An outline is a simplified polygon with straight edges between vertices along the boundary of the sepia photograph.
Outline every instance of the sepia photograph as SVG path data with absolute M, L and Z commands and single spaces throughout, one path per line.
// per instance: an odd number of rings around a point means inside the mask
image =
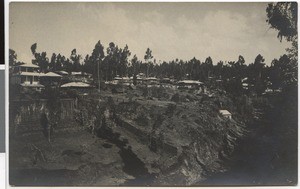
M 127 186 L 294 186 L 298 183 L 298 2 L 36 2 L 11 2 L 9 4 L 8 24 L 9 32 L 9 72 L 8 153 L 9 185 L 13 187 L 22 186 L 81 186 L 86 187 Z

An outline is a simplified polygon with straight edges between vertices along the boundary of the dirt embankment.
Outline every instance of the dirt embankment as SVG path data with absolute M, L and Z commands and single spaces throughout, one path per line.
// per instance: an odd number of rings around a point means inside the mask
M 82 116 L 82 120 L 94 120 L 94 123 L 86 122 L 86 124 L 80 121 L 83 125 L 96 125 L 90 129 L 102 136 L 108 134 L 107 129 L 112 133 L 117 133 L 119 138 L 126 141 L 126 145 L 145 165 L 149 174 L 155 174 L 155 178 L 152 182 L 153 185 L 192 185 L 206 178 L 210 175 L 216 172 L 224 171 L 226 168 L 222 162 L 230 156 L 234 149 L 237 138 L 242 137 L 244 132 L 245 127 L 243 123 L 234 119 L 228 119 L 223 117 L 218 113 L 220 101 L 224 104 L 228 104 L 232 103 L 227 97 L 221 97 L 206 98 L 194 95 L 192 100 L 180 101 L 176 103 L 171 101 L 154 99 L 148 100 L 137 100 L 133 99 L 127 100 L 117 100 L 112 97 L 108 97 L 108 103 L 103 102 L 98 104 L 95 101 L 82 103 L 84 107 L 79 114 L 91 117 L 87 119 Z M 98 106 L 98 112 L 93 111 L 92 114 L 89 110 L 91 106 Z M 140 184 L 138 176 L 135 176 L 135 181 Z M 135 184 L 133 181 L 129 184 Z
M 10 137 L 10 185 L 46 185 L 105 186 L 128 185 L 193 185 L 205 179 L 211 174 L 226 170 L 223 160 L 229 158 L 235 147 L 237 138 L 242 137 L 244 132 L 244 124 L 239 120 L 232 101 L 225 96 L 217 95 L 210 97 L 206 95 L 196 95 L 188 92 L 168 93 L 159 92 L 155 97 L 154 90 L 150 99 L 146 93 L 141 96 L 133 93 L 130 97 L 124 94 L 108 94 L 95 98 L 79 99 L 77 108 L 75 110 L 72 125 L 73 130 L 54 130 L 50 143 L 41 133 L 14 136 Z M 218 112 L 220 108 L 227 108 L 233 115 L 233 119 L 230 120 L 221 116 Z M 69 124 L 61 122 L 60 124 Z

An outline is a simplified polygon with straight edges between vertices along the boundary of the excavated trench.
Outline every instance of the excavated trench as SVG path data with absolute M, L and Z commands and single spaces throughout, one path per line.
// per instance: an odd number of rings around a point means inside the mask
M 131 176 L 135 178 L 131 179 L 127 179 L 121 186 L 148 186 L 152 185 L 156 175 L 154 174 L 150 174 L 145 166 L 145 164 L 132 150 L 129 144 L 127 139 L 121 139 L 119 133 L 115 132 L 109 127 L 103 127 L 95 134 L 99 139 L 104 140 L 103 147 L 108 149 L 113 147 L 117 147 L 119 149 L 118 153 L 121 158 L 122 162 L 122 171 Z M 14 183 L 15 186 L 70 186 L 74 185 L 72 177 L 75 178 L 78 174 L 78 170 L 60 169 L 51 170 L 45 169 L 34 168 L 30 169 L 10 170 L 10 183 Z M 75 157 L 84 155 L 86 153 L 79 151 L 69 150 L 65 150 L 61 152 L 61 156 L 68 156 Z
M 96 104 L 100 106 L 85 112 L 81 111 L 87 109 L 92 104 L 83 103 L 79 110 L 84 121 L 80 122 L 80 128 L 86 130 L 90 125 L 91 118 L 95 118 L 96 137 L 82 130 L 74 132 L 86 136 L 81 140 L 73 133 L 65 136 L 65 131 L 61 131 L 66 139 L 57 144 L 65 150 L 58 148 L 51 149 L 59 152 L 57 156 L 61 162 L 53 162 L 59 165 L 63 165 L 72 159 L 81 166 L 77 167 L 73 165 L 74 169 L 65 169 L 61 166 L 54 170 L 49 170 L 43 166 L 46 162 L 35 165 L 26 165 L 21 157 L 14 162 L 20 163 L 15 166 L 10 162 L 10 182 L 18 186 L 70 186 L 75 184 L 86 185 L 106 185 L 110 186 L 117 185 L 127 186 L 180 185 L 246 185 L 283 184 L 293 185 L 298 181 L 293 170 L 281 169 L 291 160 L 283 157 L 295 152 L 293 151 L 284 151 L 280 154 L 280 148 L 288 148 L 277 142 L 284 142 L 284 139 L 278 131 L 270 128 L 282 128 L 284 122 L 280 123 L 280 119 L 271 121 L 283 112 L 278 110 L 276 114 L 272 114 L 252 125 L 245 126 L 233 120 L 225 120 L 217 115 L 214 104 L 211 100 L 197 104 L 190 103 L 186 107 L 177 106 L 162 107 L 158 105 L 148 105 L 136 103 L 121 103 L 112 108 L 110 104 Z M 51 150 L 47 149 L 48 144 L 40 143 L 39 147 L 49 156 Z M 15 144 L 14 152 L 20 154 L 22 149 L 16 144 L 25 143 L 21 140 Z M 109 119 L 113 124 L 102 124 L 103 117 Z M 247 136 L 242 135 L 245 127 L 252 133 Z M 25 156 L 31 157 L 30 151 L 24 146 Z M 92 148 L 82 149 L 82 143 L 86 141 L 91 141 L 85 145 Z M 111 172 L 104 174 L 108 167 Z M 91 161 L 90 156 L 98 160 Z M 289 147 L 295 149 L 297 145 Z M 107 154 L 100 154 L 106 150 Z M 32 138 L 27 140 L 32 143 Z M 228 171 L 220 173 L 228 168 Z M 288 170 L 291 176 L 287 176 Z M 91 151 L 96 153 L 90 155 Z M 69 144 L 64 143 L 69 140 Z
M 118 152 L 123 161 L 124 165 L 122 169 L 124 172 L 136 178 L 130 179 L 126 181 L 123 185 L 133 186 L 135 185 L 148 186 L 152 184 L 155 178 L 155 174 L 150 174 L 145 166 L 145 165 L 131 149 L 131 147 L 128 143 L 128 140 L 125 139 L 121 140 L 120 138 L 120 134 L 116 132 L 113 132 L 111 128 L 106 127 L 102 127 L 100 131 L 100 128 L 97 133 L 97 137 L 104 139 L 109 143 L 102 144 L 107 148 L 111 147 L 110 142 L 118 147 L 120 151 Z
M 62 162 L 54 162 L 63 165 L 70 160 L 76 162 L 71 166 L 72 170 L 61 167 L 55 170 L 31 169 L 25 169 L 18 173 L 14 172 L 12 178 L 16 179 L 10 183 L 18 183 L 18 185 L 55 185 L 59 186 L 74 185 L 98 185 L 149 186 L 158 185 L 162 186 L 179 185 L 194 185 L 198 180 L 203 180 L 213 173 L 224 169 L 222 159 L 230 155 L 234 145 L 234 140 L 242 135 L 241 126 L 236 122 L 219 118 L 212 101 L 207 104 L 189 103 L 189 108 L 181 106 L 175 107 L 171 106 L 145 105 L 139 103 L 117 104 L 115 109 L 122 112 L 116 112 L 110 104 L 82 103 L 76 114 L 75 118 L 82 118 L 82 120 L 75 120 L 80 124 L 79 128 L 86 130 L 94 123 L 92 135 L 96 133 L 96 137 L 84 138 L 80 141 L 71 133 L 61 144 L 67 147 L 56 156 Z M 91 140 L 92 141 L 83 148 L 82 143 Z M 108 167 L 112 172 L 102 175 Z M 84 130 L 75 132 L 87 136 Z M 35 167 L 43 167 L 44 162 Z M 107 151 L 108 154 L 98 154 Z M 169 109 L 173 109 L 173 113 L 168 111 Z M 45 149 L 50 156 L 50 151 Z M 88 157 L 94 157 L 93 161 Z M 138 121 L 143 120 L 141 125 Z M 68 140 L 72 141 L 65 145 Z M 60 151 L 56 147 L 55 151 Z M 108 123 L 104 124 L 106 119 Z M 90 108 L 93 104 L 95 107 Z
M 138 103 L 124 103 L 118 104 L 113 108 L 108 104 L 102 103 L 99 107 L 96 112 L 88 111 L 82 115 L 88 115 L 84 120 L 88 120 L 90 116 L 96 118 L 95 130 L 97 137 L 106 140 L 102 147 L 107 148 L 114 146 L 119 149 L 118 154 L 122 161 L 121 166 L 122 171 L 135 178 L 126 179 L 119 185 L 132 186 L 148 186 L 158 185 L 165 186 L 176 185 L 180 186 L 197 184 L 197 181 L 203 180 L 213 173 L 225 169 L 222 164 L 222 157 L 230 155 L 233 147 L 235 138 L 240 137 L 240 126 L 236 122 L 223 119 L 214 114 L 210 116 L 207 112 L 203 112 L 201 108 L 213 111 L 213 108 L 200 104 L 198 105 L 194 103 L 192 107 L 187 110 L 180 106 L 176 110 L 172 115 L 166 114 L 169 106 L 163 106 L 151 105 L 145 106 Z M 140 114 L 143 114 L 142 126 L 135 117 Z M 193 112 L 200 111 L 200 118 Z M 202 119 L 202 121 L 194 122 L 195 118 Z M 190 117 L 182 118 L 186 113 Z M 151 158 L 147 158 L 147 152 Z M 210 134 L 214 136 L 210 139 Z M 87 123 L 82 125 L 86 127 Z M 148 119 L 152 120 L 151 124 Z M 85 103 L 82 107 L 86 107 Z M 118 108 L 118 112 L 114 111 Z M 147 129 L 152 127 L 152 130 Z

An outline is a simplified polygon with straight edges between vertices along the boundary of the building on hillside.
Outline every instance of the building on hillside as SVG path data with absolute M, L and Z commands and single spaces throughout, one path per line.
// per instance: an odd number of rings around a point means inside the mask
M 118 74 L 117 76 L 113 78 L 113 80 L 109 83 L 111 84 L 115 84 L 113 85 L 120 84 L 123 82 L 123 78 L 121 76 L 120 78 Z
M 71 74 L 67 77 L 69 77 L 69 81 L 72 82 L 76 82 L 91 83 L 92 81 L 92 74 L 91 74 L 84 72 L 71 72 Z
M 200 86 L 201 88 L 204 84 L 204 83 L 199 81 L 193 80 L 181 80 L 183 81 L 178 81 L 177 84 L 177 88 L 180 89 L 200 89 Z
M 145 78 L 147 76 L 145 74 L 141 72 L 142 73 L 137 74 L 137 76 L 141 78 Z
M 161 78 L 159 82 L 162 87 L 167 88 L 172 88 L 177 87 L 174 85 L 174 81 L 172 79 L 168 78 Z
M 12 74 L 11 80 L 10 80 L 12 84 L 19 84 L 34 85 L 38 84 L 39 71 L 39 67 L 37 65 L 31 64 L 22 64 L 20 65 L 14 66 Z
M 128 77 L 122 77 L 122 79 L 118 82 L 122 82 L 120 83 L 125 86 L 129 86 L 133 84 L 133 79 L 131 79 Z
M 23 88 L 32 89 L 37 91 L 41 91 L 47 84 L 58 85 L 60 80 L 61 76 L 52 72 L 44 73 L 39 73 L 39 66 L 32 64 L 25 63 L 20 65 L 14 66 L 13 71 L 13 72 L 10 79 L 10 83 L 14 85 L 19 85 Z
M 232 114 L 227 110 L 219 110 L 219 113 L 224 117 L 230 119 L 232 119 Z
M 241 80 L 242 83 L 247 82 L 248 82 L 248 77 L 246 77 L 242 79 Z
M 68 82 L 70 83 L 66 83 L 62 85 L 61 84 L 61 89 L 63 90 L 72 89 L 77 91 L 81 93 L 85 93 L 89 91 L 95 87 L 87 83 L 79 82 Z
M 242 88 L 246 90 L 250 89 L 249 88 L 249 84 L 247 83 L 242 83 Z
M 137 84 L 141 84 L 143 82 L 143 78 L 144 78 L 142 74 L 142 77 L 139 73 L 137 76 L 136 74 L 136 82 Z M 132 77 L 131 75 L 130 80 L 132 80 L 132 84 L 133 82 L 133 75 Z
M 133 79 L 132 77 L 128 78 L 130 77 L 119 77 L 118 75 L 111 81 L 106 83 L 109 84 L 116 85 L 118 84 L 126 86 L 129 86 L 133 84 Z
M 60 70 L 62 71 L 56 71 L 56 73 L 62 76 L 65 76 L 69 75 L 68 72 L 64 71 Z
M 93 87 L 89 84 L 81 82 L 72 82 L 68 83 L 61 85 L 61 88 L 91 88 Z
M 143 83 L 149 85 L 157 85 L 159 82 L 157 78 L 155 77 L 145 77 L 147 78 L 143 78 Z
M 12 68 L 13 70 L 11 75 L 10 82 L 13 85 L 19 85 L 23 87 L 21 88 L 27 88 L 32 89 L 37 91 L 41 91 L 44 87 L 44 86 L 40 84 L 39 79 L 40 75 L 39 70 L 39 66 L 32 64 L 26 64 L 28 63 L 25 64 L 17 65 Z
M 53 72 L 48 72 L 46 73 L 40 73 L 40 82 L 42 85 L 56 87 L 54 86 L 59 86 L 60 84 L 60 83 L 62 76 Z
M 111 81 L 105 82 L 108 84 L 116 85 L 118 84 L 126 86 L 130 86 L 133 85 L 133 76 L 129 77 L 121 77 L 118 75 Z M 155 77 L 141 77 L 144 76 L 140 73 L 141 74 L 138 74 L 136 78 L 137 84 L 155 85 L 157 85 L 159 82 L 157 78 Z

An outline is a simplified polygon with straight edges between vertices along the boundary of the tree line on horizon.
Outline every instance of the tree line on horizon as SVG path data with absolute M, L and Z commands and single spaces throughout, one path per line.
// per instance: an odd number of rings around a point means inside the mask
M 32 63 L 39 66 L 41 72 L 57 71 L 76 72 L 84 72 L 92 74 L 95 82 L 97 82 L 99 76 L 101 81 L 109 81 L 118 76 L 123 77 L 128 76 L 136 79 L 138 73 L 144 73 L 147 77 L 170 78 L 178 80 L 187 79 L 197 80 L 205 82 L 211 77 L 224 80 L 233 80 L 240 81 L 244 78 L 248 78 L 248 83 L 257 86 L 263 86 L 268 81 L 272 83 L 272 89 L 284 88 L 291 85 L 297 85 L 298 58 L 297 37 L 297 4 L 292 2 L 286 3 L 281 2 L 279 3 L 270 3 L 266 10 L 268 19 L 267 21 L 274 29 L 278 30 L 278 37 L 281 41 L 283 38 L 292 43 L 292 47 L 287 49 L 287 53 L 278 58 L 273 60 L 269 66 L 266 65 L 265 60 L 260 53 L 253 62 L 246 64 L 243 56 L 239 55 L 236 61 L 230 61 L 226 63 L 220 61 L 214 64 L 210 56 L 203 62 L 195 58 L 186 61 L 177 59 L 168 62 L 164 61 L 158 65 L 151 51 L 148 47 L 143 60 L 139 60 L 135 54 L 131 59 L 131 53 L 128 46 L 121 48 L 112 41 L 105 50 L 99 39 L 90 55 L 88 53 L 84 58 L 76 52 L 76 47 L 72 50 L 69 57 L 59 54 L 53 53 L 49 59 L 46 52 L 37 52 L 37 42 L 31 46 L 31 51 L 33 56 Z M 17 61 L 17 54 L 13 49 L 9 49 L 9 65 L 12 66 L 21 63 Z

